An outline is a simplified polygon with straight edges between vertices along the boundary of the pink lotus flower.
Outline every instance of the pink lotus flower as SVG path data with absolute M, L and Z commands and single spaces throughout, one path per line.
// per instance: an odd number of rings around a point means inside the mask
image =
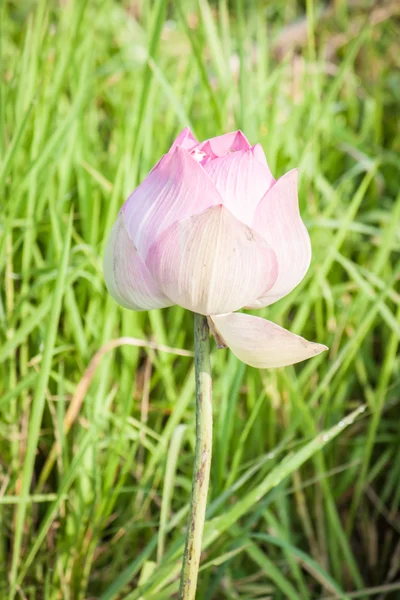
M 245 363 L 260 368 L 285 366 L 304 360 L 325 350 L 325 346 L 307 341 L 264 319 L 234 312 L 242 308 L 260 308 L 272 304 L 293 290 L 303 278 L 309 267 L 311 256 L 310 238 L 299 214 L 297 191 L 297 170 L 290 171 L 276 181 L 271 174 L 262 147 L 258 144 L 251 146 L 241 131 L 234 132 L 199 143 L 187 127 L 177 138 L 169 150 L 125 202 L 113 227 L 106 248 L 104 264 L 105 281 L 109 292 L 119 304 L 132 310 L 148 310 L 177 304 L 192 311 L 208 316 L 214 333 Z

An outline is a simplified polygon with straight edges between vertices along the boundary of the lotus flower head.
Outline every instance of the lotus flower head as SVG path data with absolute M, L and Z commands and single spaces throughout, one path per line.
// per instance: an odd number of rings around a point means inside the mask
M 320 353 L 326 346 L 309 342 L 266 320 L 235 311 L 245 308 L 262 308 L 275 302 L 292 291 L 303 278 L 309 267 L 311 256 L 310 238 L 299 213 L 297 190 L 298 174 L 296 168 L 275 181 L 270 171 L 262 147 L 258 144 L 251 146 L 242 132 L 233 132 L 199 143 L 187 127 L 178 136 L 169 150 L 125 202 L 111 231 L 106 248 L 104 263 L 105 282 L 110 293 L 118 303 L 127 308 L 138 311 L 165 307 L 177 304 L 192 311 L 208 316 L 213 331 L 241 360 L 255 367 L 277 367 L 295 363 Z

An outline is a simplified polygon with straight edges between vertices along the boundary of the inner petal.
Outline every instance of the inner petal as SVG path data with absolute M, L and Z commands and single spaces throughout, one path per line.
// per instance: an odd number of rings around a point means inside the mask
M 199 144 L 198 149 L 207 151 L 207 154 L 211 159 L 224 156 L 228 153 L 243 150 L 247 150 L 251 148 L 251 146 L 244 134 L 240 130 L 209 139 Z
M 212 160 L 204 165 L 204 169 L 222 196 L 224 204 L 239 220 L 248 225 L 252 224 L 255 211 L 258 204 L 261 199 L 274 182 L 273 178 L 266 163 L 262 164 L 258 158 L 258 145 L 248 150 L 243 150 L 230 153 L 222 157 Z

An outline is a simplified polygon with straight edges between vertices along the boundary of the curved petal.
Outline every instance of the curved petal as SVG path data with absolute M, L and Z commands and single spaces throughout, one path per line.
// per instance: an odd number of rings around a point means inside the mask
M 217 331 L 235 355 L 245 363 L 256 368 L 270 368 L 281 367 L 297 363 L 317 355 L 326 350 L 326 346 L 308 341 L 300 336 L 296 335 L 273 323 L 264 319 L 241 313 L 216 315 L 211 317 Z
M 236 217 L 247 225 L 251 226 L 256 208 L 261 199 L 274 182 L 273 178 L 267 165 L 260 162 L 258 156 L 260 149 L 259 145 L 247 150 L 243 150 L 231 153 L 211 161 L 204 165 L 204 169 L 214 183 L 221 194 L 224 204 Z
M 145 258 L 149 248 L 159 235 L 177 220 L 197 214 L 214 205 L 220 204 L 222 200 L 216 188 L 199 164 L 190 155 L 186 150 L 177 145 L 172 153 L 165 155 L 146 178 L 131 195 L 122 208 L 126 219 L 126 224 L 129 235 L 141 255 Z
M 120 213 L 111 231 L 107 242 L 104 259 L 104 276 L 107 288 L 112 297 L 122 306 L 136 311 L 167 307 L 174 304 L 164 294 L 157 285 L 126 231 L 123 214 Z
M 178 135 L 172 144 L 169 152 L 173 151 L 176 146 L 179 146 L 189 151 L 196 147 L 199 143 L 194 136 L 190 128 L 186 126 Z
M 224 207 L 220 205 L 209 209 L 198 215 L 175 223 L 157 239 L 149 251 L 146 263 L 150 271 L 166 295 L 176 303 L 190 310 L 206 315 L 228 312 L 235 310 L 254 300 L 274 283 L 276 276 L 276 259 L 274 253 L 262 237 L 238 220 Z
M 251 146 L 246 137 L 240 130 L 229 133 L 209 139 L 199 144 L 199 150 L 209 152 L 211 158 L 220 157 L 225 155 L 229 152 L 251 149 Z
M 204 167 L 208 163 L 218 157 L 217 156 L 212 149 L 210 142 L 206 141 L 191 151 L 192 156 Z
M 261 145 L 261 144 L 258 143 L 252 148 L 254 156 L 258 161 L 261 164 L 267 167 L 271 177 L 271 178 L 274 184 L 275 180 L 270 172 L 265 153 Z
M 298 172 L 296 168 L 279 179 L 266 194 L 257 207 L 255 212 L 252 227 L 263 236 L 276 253 L 278 261 L 278 277 L 273 287 L 263 296 L 258 299 L 256 303 L 249 305 L 250 308 L 258 308 L 272 304 L 289 293 L 298 285 L 305 275 L 309 267 L 311 259 L 311 245 L 309 235 L 300 215 L 298 203 L 297 185 L 298 177 Z

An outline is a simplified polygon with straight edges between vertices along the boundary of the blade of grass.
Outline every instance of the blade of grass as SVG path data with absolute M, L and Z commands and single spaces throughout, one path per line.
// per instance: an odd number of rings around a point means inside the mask
M 45 401 L 45 394 L 48 383 L 51 367 L 51 361 L 56 339 L 61 309 L 63 295 L 65 291 L 67 271 L 68 270 L 73 214 L 71 210 L 68 222 L 58 275 L 51 300 L 51 308 L 45 340 L 43 358 L 37 384 L 32 402 L 29 425 L 26 451 L 21 479 L 21 487 L 20 494 L 21 500 L 16 512 L 13 549 L 10 573 L 10 600 L 14 598 L 16 591 L 18 567 L 21 559 L 21 546 L 27 505 L 26 498 L 28 497 L 31 484 L 33 471 Z

